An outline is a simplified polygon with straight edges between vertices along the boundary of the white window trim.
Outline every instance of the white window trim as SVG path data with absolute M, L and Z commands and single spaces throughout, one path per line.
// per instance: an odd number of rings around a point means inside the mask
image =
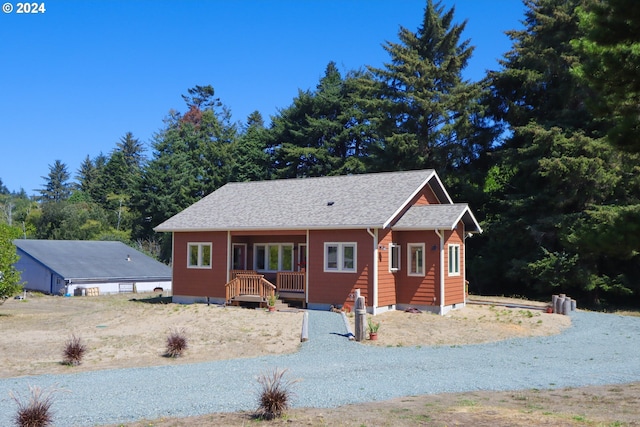
M 461 264 L 461 244 L 448 244 L 448 276 L 460 276 L 461 274 L 460 270 Z M 452 252 L 453 248 L 457 254 L 457 260 L 456 264 L 452 263 L 452 258 L 451 256 Z
M 293 243 L 283 242 L 274 243 L 272 242 L 267 242 L 265 243 L 255 243 L 253 247 L 253 266 L 256 271 L 268 272 L 289 271 L 295 271 L 295 246 Z M 270 253 L 269 248 L 274 246 L 278 246 L 278 269 L 274 270 L 269 270 L 269 259 Z M 291 248 L 291 270 L 283 270 L 283 247 L 290 246 Z M 256 248 L 259 246 L 265 246 L 265 256 L 264 261 L 265 269 L 259 269 L 257 261 L 257 252 Z
M 324 263 L 323 261 L 324 272 L 349 273 L 357 273 L 357 242 L 325 242 L 324 245 Z M 328 259 L 327 252 L 328 248 L 334 246 L 338 248 L 337 255 L 337 268 L 328 268 Z M 344 247 L 353 247 L 353 268 L 344 268 Z
M 400 270 L 401 266 L 401 244 L 392 243 L 390 244 L 389 245 L 389 272 L 396 272 Z M 397 247 L 397 256 L 398 258 L 397 263 L 397 267 L 392 267 L 392 253 L 395 247 L 396 249 Z
M 212 260 L 213 256 L 212 243 L 210 242 L 187 242 L 187 268 L 194 269 L 212 269 Z M 197 264 L 195 265 L 190 264 L 191 258 L 191 248 L 197 245 L 198 251 L 198 255 Z M 203 247 L 209 247 L 209 265 L 203 265 Z
M 407 243 L 407 275 L 417 277 L 424 277 L 426 274 L 426 258 L 425 243 Z M 412 259 L 411 254 L 411 249 L 417 247 L 422 249 L 422 273 L 416 273 L 411 271 L 411 263 Z

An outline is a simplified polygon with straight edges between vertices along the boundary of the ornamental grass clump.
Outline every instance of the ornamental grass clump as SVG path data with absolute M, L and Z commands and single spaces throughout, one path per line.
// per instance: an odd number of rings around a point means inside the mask
M 45 427 L 53 425 L 53 414 L 51 408 L 54 400 L 53 396 L 56 391 L 55 389 L 44 390 L 38 387 L 29 386 L 30 395 L 28 399 L 15 393 L 11 392 L 10 397 L 18 404 L 18 409 L 14 419 L 16 427 Z
M 267 374 L 263 374 L 257 379 L 261 387 L 258 402 L 258 409 L 255 415 L 259 418 L 269 420 L 281 417 L 285 411 L 289 408 L 293 394 L 291 388 L 296 381 L 285 379 L 286 370 L 280 370 L 276 369 L 271 373 Z
M 182 356 L 184 352 L 188 347 L 188 345 L 185 331 L 182 329 L 175 329 L 170 331 L 169 335 L 167 336 L 165 357 L 176 358 Z
M 71 366 L 76 366 L 81 364 L 83 358 L 87 350 L 87 348 L 82 339 L 74 334 L 72 334 L 70 338 L 66 341 L 63 351 L 63 364 Z

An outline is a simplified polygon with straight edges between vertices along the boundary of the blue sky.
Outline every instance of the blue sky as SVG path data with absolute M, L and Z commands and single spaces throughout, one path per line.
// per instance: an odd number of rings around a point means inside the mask
M 389 57 L 381 46 L 386 41 L 396 41 L 400 25 L 416 32 L 421 22 L 426 0 L 163 0 L 152 1 L 132 0 L 49 0 L 44 2 L 46 11 L 39 14 L 16 14 L 17 2 L 12 0 L 13 12 L 0 14 L 0 179 L 12 192 L 23 188 L 31 195 L 44 186 L 50 165 L 59 160 L 66 164 L 73 179 L 84 157 L 110 153 L 124 134 L 129 131 L 148 146 L 154 133 L 163 128 L 163 119 L 171 109 L 186 111 L 181 95 L 196 85 L 212 85 L 223 103 L 231 109 L 234 121 L 243 122 L 252 111 L 259 110 L 269 125 L 271 116 L 290 105 L 300 89 L 314 89 L 330 61 L 335 61 L 342 73 L 369 65 L 380 67 Z M 445 7 L 455 6 L 456 22 L 468 21 L 464 37 L 470 40 L 476 51 L 463 75 L 470 80 L 480 80 L 488 69 L 498 69 L 498 61 L 512 46 L 504 31 L 521 28 L 525 8 L 520 0 L 442 0 Z

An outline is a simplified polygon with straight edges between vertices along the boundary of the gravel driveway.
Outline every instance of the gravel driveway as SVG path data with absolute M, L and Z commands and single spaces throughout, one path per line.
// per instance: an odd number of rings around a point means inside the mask
M 10 390 L 25 395 L 29 385 L 69 390 L 55 394 L 55 425 L 59 427 L 100 425 L 171 416 L 179 417 L 218 412 L 256 409 L 257 389 L 256 377 L 277 368 L 288 369 L 288 378 L 301 380 L 294 386 L 294 406 L 330 407 L 359 402 L 381 400 L 410 395 L 481 390 L 513 390 L 535 388 L 542 389 L 640 381 L 640 318 L 580 311 L 572 314 L 573 326 L 558 336 L 515 339 L 493 343 L 464 346 L 379 348 L 348 341 L 342 316 L 331 312 L 309 311 L 309 341 L 295 354 L 184 365 L 99 371 L 74 374 L 0 379 L 0 426 L 10 426 L 17 406 L 9 397 Z

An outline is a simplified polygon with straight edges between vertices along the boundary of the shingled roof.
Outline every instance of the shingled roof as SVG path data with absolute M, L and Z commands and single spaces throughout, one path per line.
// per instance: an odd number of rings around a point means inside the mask
M 170 267 L 120 242 L 114 241 L 84 241 L 62 240 L 27 240 L 19 239 L 12 242 L 21 251 L 66 279 L 71 280 L 125 280 L 129 279 L 142 280 L 170 280 L 173 274 Z
M 450 229 L 454 229 L 461 219 L 465 225 L 465 232 L 480 233 L 482 231 L 478 223 L 467 204 L 455 204 L 427 205 L 413 206 L 391 227 L 396 230 Z
M 419 191 L 427 184 L 443 205 L 429 205 L 424 209 L 413 207 L 394 225 L 393 229 L 420 229 L 453 228 L 461 218 L 470 232 L 481 232 L 480 227 L 466 204 L 454 204 L 434 170 L 424 170 L 310 178 L 290 179 L 236 183 L 229 183 L 169 219 L 155 228 L 159 232 L 310 229 L 385 228 L 391 225 Z
M 161 232 L 182 231 L 249 230 L 320 229 L 379 227 L 387 226 L 395 217 L 425 185 L 429 185 L 442 203 L 452 203 L 450 198 L 433 169 L 413 171 L 277 180 L 236 183 L 229 183 L 169 219 L 154 229 Z

